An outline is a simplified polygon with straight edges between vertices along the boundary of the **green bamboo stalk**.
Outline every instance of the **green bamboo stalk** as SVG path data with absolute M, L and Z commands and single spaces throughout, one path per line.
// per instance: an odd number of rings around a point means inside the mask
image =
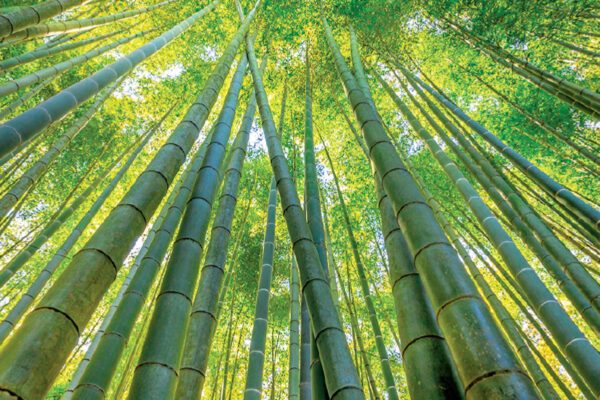
M 446 154 L 412 114 L 388 85 L 383 85 L 414 129 L 424 141 L 476 217 L 479 223 L 503 258 L 517 281 L 535 307 L 536 312 L 553 334 L 568 357 L 573 363 L 589 385 L 593 386 L 594 380 L 600 382 L 600 370 L 595 372 L 588 366 L 596 364 L 600 365 L 600 355 L 563 309 L 521 253 L 514 242 L 476 191 L 465 178 L 456 165 Z M 580 305 L 585 305 L 586 301 L 566 277 L 561 277 L 561 286 L 569 298 L 578 300 Z M 590 314 L 584 312 L 592 308 L 583 309 L 576 306 L 587 322 Z M 598 390 L 600 390 L 600 384 L 596 384 Z M 385 83 L 380 77 L 379 82 Z M 438 134 L 443 133 L 440 128 Z
M 379 120 L 378 115 L 362 92 L 344 60 L 325 17 L 321 16 L 327 40 L 333 54 L 337 69 L 373 160 L 397 215 L 398 222 L 405 235 L 417 269 L 421 275 L 441 329 L 444 334 L 461 380 L 465 388 L 465 397 L 474 398 L 494 396 L 513 396 L 521 398 L 536 398 L 535 390 L 531 382 L 520 370 L 519 364 L 485 304 L 479 295 L 464 267 L 445 236 L 434 216 L 399 157 Z
M 314 334 L 325 375 L 328 393 L 340 399 L 364 399 L 364 397 L 340 321 L 331 297 L 330 289 L 319 260 L 297 193 L 294 186 L 273 119 L 251 41 L 247 36 L 246 48 L 254 83 L 258 104 L 271 162 L 280 195 L 283 212 L 299 267 L 300 277 L 310 316 Z
M 413 76 L 415 81 L 455 115 L 483 138 L 488 143 L 517 166 L 527 176 L 547 191 L 558 202 L 562 204 L 591 225 L 597 230 L 600 226 L 600 211 L 596 210 L 577 197 L 566 188 L 552 179 L 529 161 L 504 143 L 482 126 L 467 116 L 464 112 L 447 100 L 431 87 L 423 82 L 418 77 Z
M 474 252 L 497 281 L 527 319 L 540 335 L 548 347 L 559 361 L 587 399 L 595 399 L 594 395 L 587 386 L 571 363 L 563 354 L 550 336 L 546 333 L 545 329 L 532 314 L 529 309 L 534 310 L 527 297 L 517 283 L 500 263 L 472 232 L 466 228 L 462 222 L 452 215 L 455 222 L 459 224 L 470 237 L 476 245 L 469 248 Z M 492 268 L 484 257 L 479 252 L 480 250 L 484 253 L 488 260 L 493 263 L 496 269 Z M 515 293 L 516 292 L 527 304 L 527 308 L 523 303 Z M 508 282 L 512 288 L 512 290 L 508 287 L 504 281 Z M 499 277 L 498 270 L 503 277 Z
M 211 136 L 207 136 L 203 143 L 191 158 L 189 163 L 179 180 L 180 187 L 172 192 L 175 197 L 172 201 L 163 220 L 159 225 L 154 236 L 148 245 L 148 250 L 141 260 L 139 265 L 114 313 L 113 317 L 101 337 L 97 347 L 74 390 L 74 399 L 106 393 L 113 378 L 121 355 L 125 349 L 128 339 L 131 335 L 137 318 L 150 291 L 181 218 L 182 209 L 190 196 L 191 189 L 204 159 Z
M 214 219 L 210 241 L 207 247 L 205 261 L 200 273 L 200 277 L 191 309 L 185 342 L 184 353 L 179 370 L 179 378 L 175 397 L 194 399 L 200 397 L 202 392 L 213 339 L 216 329 L 221 308 L 219 301 L 225 292 L 225 269 L 231 228 L 239 191 L 239 185 L 242 174 L 251 129 L 256 109 L 256 101 L 252 92 L 249 98 L 242 122 L 232 145 L 230 153 L 230 159 L 223 178 L 223 187 Z M 231 125 L 231 121 L 223 121 L 223 124 Z M 262 67 L 266 66 L 266 55 Z M 243 60 L 243 68 L 248 64 Z M 235 108 L 235 103 L 229 107 Z M 237 262 L 228 268 L 233 268 Z M 238 100 L 232 97 L 232 101 Z M 231 276 L 229 271 L 226 275 Z
M 300 298 L 299 294 L 301 290 L 298 273 L 298 267 L 293 253 L 291 253 L 290 284 L 290 301 L 291 305 L 290 316 L 289 362 L 288 373 L 288 399 L 294 400 L 298 400 L 300 395 L 299 391 L 300 383 Z
M 327 251 L 324 240 L 324 229 L 322 219 L 316 163 L 314 150 L 312 106 L 312 85 L 311 81 L 309 52 L 310 44 L 307 42 L 305 61 L 305 116 L 304 139 L 305 149 L 304 153 L 305 165 L 305 184 L 304 207 L 308 224 L 326 279 L 329 280 L 327 257 Z M 323 367 L 321 363 L 318 349 L 313 334 L 311 337 L 311 398 L 314 400 L 324 400 L 329 398 L 326 387 Z
M 310 354 L 311 342 L 311 334 L 310 317 L 308 307 L 306 303 L 306 300 L 302 294 L 301 297 L 300 326 L 300 369 L 299 396 L 300 400 L 312 400 L 311 386 L 310 365 L 311 358 Z
M 456 398 L 463 398 L 463 389 L 447 345 L 438 325 L 432 307 L 421 278 L 413 263 L 413 257 L 397 220 L 391 201 L 385 191 L 379 174 L 372 163 L 385 244 L 390 260 L 390 282 L 394 298 L 398 326 L 404 345 L 399 346 L 404 361 L 409 391 L 413 398 L 445 399 L 449 397 Z M 357 84 L 374 108 L 374 102 L 363 69 L 354 32 L 351 29 L 351 46 L 353 62 L 357 77 Z M 369 153 L 364 142 L 359 136 L 353 124 L 346 118 L 349 127 L 364 153 L 369 159 Z
M 380 363 L 386 386 L 386 390 L 390 399 L 399 399 L 389 361 L 389 357 L 386 349 L 369 286 L 367 280 L 364 266 L 358 249 L 358 245 L 354 235 L 351 222 L 345 204 L 337 175 L 334 168 L 332 159 L 324 142 L 323 141 L 324 150 L 329 163 L 337 193 L 338 198 L 344 219 L 346 231 L 349 239 L 360 283 L 361 291 L 366 303 L 379 357 Z
M 348 289 L 347 291 L 344 284 L 340 284 L 342 294 L 350 319 L 352 329 L 355 333 L 356 341 L 363 363 L 369 384 L 374 394 L 374 399 L 379 399 L 381 398 L 376 388 L 375 381 L 367 355 L 367 352 L 364 344 L 355 312 L 354 299 L 353 300 L 350 276 L 349 275 L 347 281 Z M 340 282 L 344 282 L 338 268 L 337 264 L 333 264 L 333 269 Z
M 435 213 L 446 234 L 467 266 L 471 275 L 485 298 L 486 298 L 498 320 L 503 327 L 505 332 L 513 344 L 514 349 L 519 355 L 526 368 L 541 394 L 543 399 L 548 400 L 557 400 L 560 398 L 539 366 L 534 356 L 523 339 L 524 333 L 520 327 L 510 315 L 504 306 L 493 291 L 469 255 L 467 250 L 463 246 L 458 237 L 443 214 L 437 202 L 421 180 L 421 186 L 422 192 Z
M 103 336 L 112 320 L 127 290 L 150 246 L 156 234 L 161 227 L 164 220 L 180 189 L 185 178 L 182 175 L 174 187 L 147 235 L 141 248 L 136 257 L 107 313 L 102 322 L 102 324 L 96 333 L 82 360 L 79 364 L 66 390 L 60 400 L 70 400 L 76 387 L 77 387 L 86 368 L 98 347 Z
M 49 166 L 56 160 L 61 153 L 76 136 L 83 130 L 114 92 L 122 83 L 126 76 L 118 80 L 100 96 L 96 102 L 85 111 L 52 145 L 49 150 L 14 183 L 11 188 L 0 200 L 0 216 L 6 216 L 11 209 L 22 199 L 48 170 Z
M 99 92 L 111 83 L 121 77 L 164 47 L 210 11 L 218 4 L 220 0 L 215 0 L 205 7 L 166 32 L 122 58 L 87 77 L 48 99 L 31 109 L 0 125 L 0 158 L 25 141 L 36 135 L 49 125 L 65 116 L 95 94 Z
M 297 262 L 292 248 L 290 254 L 291 261 L 290 278 L 290 323 L 289 346 L 288 379 L 288 399 L 295 400 L 300 400 L 300 371 L 301 331 L 300 321 L 301 315 L 301 292 L 300 281 Z M 294 134 L 294 127 L 293 125 L 291 130 L 292 164 L 292 168 L 291 172 L 294 186 L 296 187 L 297 166 L 295 141 Z M 339 311 L 336 303 L 336 309 Z M 336 297 L 333 298 L 335 303 Z
M 87 51 L 86 53 L 63 62 L 53 65 L 53 66 L 19 78 L 0 86 L 0 97 L 4 97 L 21 89 L 43 81 L 51 77 L 55 77 L 67 70 L 88 61 L 137 38 L 142 37 L 154 31 L 154 29 L 150 29 L 126 37 L 101 47 Z
M 247 228 L 246 223 L 249 213 L 250 207 L 252 204 L 252 199 L 249 199 L 246 206 L 243 217 L 240 224 L 243 228 L 238 232 L 232 252 L 234 256 L 230 263 L 232 267 L 228 269 L 225 274 L 225 278 L 223 280 L 223 288 L 219 294 L 218 307 L 216 313 L 215 313 L 217 321 L 224 306 L 226 296 L 229 290 L 230 283 L 233 276 L 237 277 L 236 273 L 236 269 L 238 265 L 239 253 L 239 249 L 242 239 L 246 233 Z M 254 193 L 256 186 L 256 182 L 254 182 L 249 193 Z M 228 168 L 229 162 L 227 166 Z
M 535 320 L 529 311 L 517 297 L 517 296 L 507 285 L 498 274 L 483 257 L 477 248 L 469 247 L 473 252 L 477 258 L 500 284 L 504 292 L 508 294 L 509 298 L 516 304 L 530 322 Z M 574 397 L 570 390 L 563 381 L 547 362 L 545 357 L 542 356 L 526 334 L 521 329 L 522 338 L 526 341 L 529 348 L 536 356 L 546 371 L 552 378 L 563 394 L 570 400 L 574 400 Z M 533 325 L 547 345 L 560 362 L 565 361 L 566 365 L 570 365 L 558 349 L 550 337 L 545 332 L 541 326 L 537 322 Z M 455 231 L 463 242 L 470 246 L 469 242 L 462 233 Z M 575 371 L 570 367 L 572 369 L 567 369 L 568 373 Z M 453 220 L 456 217 L 452 215 Z M 518 289 L 517 285 L 514 289 Z
M 34 25 L 30 27 L 0 39 L 1 42 L 20 40 L 26 40 L 34 38 L 39 38 L 49 36 L 58 33 L 78 32 L 84 29 L 92 28 L 141 15 L 173 3 L 179 0 L 167 0 L 162 2 L 136 10 L 122 12 L 107 16 L 78 20 L 58 22 L 52 22 Z
M 0 37 L 5 37 L 25 29 L 30 26 L 38 24 L 47 19 L 51 18 L 79 5 L 84 4 L 90 0 L 46 0 L 46 1 L 30 6 L 19 8 L 6 14 L 0 15 Z
M 323 203 L 323 220 L 325 228 L 325 247 L 331 250 L 327 252 L 328 260 L 328 265 L 334 265 L 336 261 L 333 254 L 333 246 L 331 240 L 326 203 L 323 195 L 321 191 L 320 192 L 321 205 Z M 338 286 L 335 272 L 328 275 L 330 276 L 331 291 L 335 307 L 339 315 L 339 301 Z
M 255 399 L 260 400 L 262 393 L 263 374 L 268 320 L 268 310 L 272 276 L 276 217 L 277 193 L 276 181 L 274 177 L 271 180 L 268 202 L 266 227 L 261 260 L 261 267 L 257 292 L 255 313 L 251 340 L 249 350 L 249 355 L 244 396 L 245 400 Z
M 578 261 L 541 221 L 533 211 L 512 189 L 495 170 L 470 144 L 458 130 L 425 95 L 414 83 L 413 86 L 447 128 L 468 151 L 479 167 L 483 167 L 486 174 L 479 169 L 442 130 L 439 126 L 416 101 L 401 81 L 401 84 L 407 94 L 443 140 L 452 150 L 475 177 L 509 221 L 508 225 L 512 227 L 535 253 L 548 271 L 558 283 L 561 288 L 587 323 L 596 332 L 600 332 L 600 314 L 591 307 L 596 307 L 592 301 L 600 296 L 600 287 Z M 442 151 L 437 144 L 430 142 L 431 138 L 424 131 L 419 133 L 426 141 L 432 152 Z M 442 154 L 439 161 L 441 165 L 446 165 L 447 159 Z M 386 84 L 386 90 L 395 96 L 392 89 Z M 504 193 L 504 199 L 499 192 L 498 188 Z M 559 265 L 557 261 L 561 262 L 563 269 Z M 405 74 L 410 80 L 411 76 Z M 396 95 L 395 100 L 400 101 Z
M 200 270 L 200 262 L 204 249 L 204 243 L 214 199 L 218 191 L 222 177 L 219 171 L 224 160 L 226 147 L 229 137 L 247 64 L 243 56 L 239 61 L 221 111 L 202 166 L 199 171 L 191 196 L 186 205 L 181 224 L 166 269 L 166 273 L 134 376 L 128 398 L 132 399 L 159 396 L 169 397 L 176 394 L 178 374 L 182 365 L 182 358 L 196 284 Z M 226 72 L 247 31 L 261 1 L 256 6 L 243 22 L 230 43 L 224 56 L 229 59 L 222 73 Z M 165 338 L 168 338 L 168 345 L 164 345 Z M 183 365 L 187 374 L 187 365 Z

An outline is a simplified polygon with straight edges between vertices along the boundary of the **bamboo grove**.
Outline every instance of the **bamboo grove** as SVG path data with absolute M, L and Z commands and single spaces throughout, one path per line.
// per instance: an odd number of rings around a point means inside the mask
M 0 399 L 271 399 L 589 399 L 600 399 L 600 4 L 592 0 L 491 2 L 357 0 L 0 0 Z

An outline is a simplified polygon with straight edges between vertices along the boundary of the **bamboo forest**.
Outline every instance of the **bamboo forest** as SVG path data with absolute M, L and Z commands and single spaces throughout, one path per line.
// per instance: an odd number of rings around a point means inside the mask
M 0 400 L 188 400 L 273 400 L 600 399 L 600 0 L 0 0 Z

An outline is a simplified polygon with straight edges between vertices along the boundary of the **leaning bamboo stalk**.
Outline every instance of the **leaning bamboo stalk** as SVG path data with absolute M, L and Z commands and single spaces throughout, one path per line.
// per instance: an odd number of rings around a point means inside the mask
M 100 110 L 108 99 L 122 83 L 125 78 L 125 76 L 117 81 L 99 97 L 97 101 L 91 106 L 53 143 L 49 150 L 14 183 L 10 189 L 0 200 L 0 216 L 6 216 L 11 209 L 18 203 L 22 201 L 23 196 L 31 189 L 48 170 L 49 166 L 53 163 L 72 140 L 75 137 L 80 133 Z
M 93 339 L 84 356 L 73 375 L 66 390 L 60 400 L 68 400 L 72 398 L 74 390 L 78 385 L 81 378 L 85 370 L 96 350 L 118 307 L 131 282 L 137 271 L 153 240 L 177 194 L 184 180 L 180 178 L 166 201 L 146 237 L 143 244 L 127 274 L 127 275 L 110 307 L 108 312 L 104 318 L 101 326 L 95 334 Z
M 101 47 L 89 51 L 81 55 L 26 76 L 10 81 L 5 84 L 0 86 L 0 97 L 4 97 L 21 89 L 35 84 L 49 78 L 59 76 L 62 72 L 88 61 L 137 38 L 142 37 L 154 31 L 154 29 L 150 29 L 126 37 Z
M 25 141 L 36 135 L 49 125 L 59 120 L 107 86 L 133 69 L 139 64 L 150 57 L 176 38 L 194 23 L 209 12 L 218 4 L 220 0 L 215 0 L 205 7 L 166 32 L 122 58 L 74 84 L 31 109 L 0 125 L 0 158 Z
M 458 398 L 463 396 L 463 389 L 444 337 L 439 327 L 420 275 L 415 268 L 412 254 L 396 218 L 390 199 L 385 191 L 379 174 L 372 163 L 374 178 L 378 199 L 378 207 L 380 212 L 385 245 L 390 259 L 390 271 L 389 278 L 393 294 L 398 326 L 402 339 L 400 349 L 404 363 L 409 391 L 412 397 L 433 399 Z M 357 83 L 373 107 L 375 106 L 363 68 L 354 31 L 351 29 L 351 51 Z M 355 138 L 367 159 L 369 152 L 363 140 L 345 114 L 344 110 L 339 106 Z M 378 114 L 379 121 L 384 124 Z M 401 151 L 400 156 L 405 158 Z M 423 364 L 429 365 L 426 369 Z M 426 364 L 423 360 L 429 360 Z
M 60 22 L 51 22 L 43 24 L 35 25 L 6 37 L 0 40 L 1 42 L 20 40 L 27 40 L 33 38 L 37 38 L 49 36 L 58 33 L 65 33 L 81 31 L 81 30 L 95 27 L 112 23 L 116 21 L 123 20 L 147 13 L 154 10 L 178 1 L 179 0 L 167 0 L 154 5 L 135 10 L 118 13 L 111 15 L 102 17 Z
M 414 80 L 422 87 L 460 119 L 465 123 L 498 151 L 514 163 L 523 173 L 534 181 L 551 194 L 554 199 L 567 207 L 573 212 L 591 225 L 596 229 L 600 228 L 600 211 L 596 210 L 586 203 L 577 197 L 566 188 L 551 178 L 522 156 L 500 140 L 485 128 L 469 117 L 460 109 L 448 101 L 435 90 L 428 85 L 421 81 L 418 77 L 414 76 Z
M 305 187 L 304 206 L 308 225 L 325 277 L 329 281 L 328 261 L 324 238 L 324 229 L 322 219 L 316 163 L 314 151 L 312 100 L 312 88 L 309 53 L 310 47 L 307 43 L 305 58 L 305 92 L 304 133 Z M 311 376 L 311 394 L 312 400 L 325 400 L 329 398 L 326 387 L 323 368 L 313 332 L 311 336 L 311 360 L 310 364 Z
M 35 87 L 12 102 L 0 111 L 0 120 L 4 119 L 4 118 L 12 113 L 22 105 L 46 87 L 56 79 L 58 75 L 54 75 L 36 85 Z M 10 158 L 14 152 L 13 153 L 9 153 L 6 157 Z M 0 165 L 4 164 L 4 162 L 0 161 Z M 14 150 L 18 152 L 18 149 Z
M 591 400 L 595 398 L 593 394 L 570 361 L 563 354 L 554 340 L 546 332 L 546 330 L 530 310 L 536 311 L 523 291 L 504 266 L 499 262 L 485 245 L 461 221 L 446 208 L 446 211 L 471 239 L 475 245 L 470 247 L 487 269 L 494 277 L 515 304 L 543 339 L 545 343 L 576 384 L 587 399 Z M 495 269 L 490 266 L 487 260 L 492 263 Z M 484 254 L 487 259 L 482 256 L 480 251 Z M 527 305 L 523 304 L 523 300 Z
M 560 398 L 540 368 L 531 352 L 522 337 L 525 335 L 521 328 L 510 315 L 504 306 L 493 291 L 469 255 L 468 251 L 464 248 L 458 237 L 441 210 L 438 204 L 419 177 L 416 181 L 419 181 L 422 192 L 435 213 L 441 225 L 444 229 L 448 237 L 467 266 L 472 277 L 493 310 L 496 317 L 500 322 L 525 366 L 529 372 L 531 377 L 545 400 L 557 400 Z
M 470 160 L 454 141 L 450 139 L 424 109 L 420 106 L 409 92 L 403 82 L 400 82 L 407 94 L 443 140 L 459 158 L 490 196 L 494 202 L 510 222 L 507 226 L 512 226 L 539 258 L 548 271 L 557 281 L 561 289 L 567 296 L 584 319 L 594 331 L 600 332 L 600 315 L 598 311 L 600 299 L 600 286 L 587 272 L 579 262 L 538 217 L 537 215 L 483 157 L 470 144 L 458 130 L 425 95 L 412 79 L 407 71 L 405 74 L 415 89 L 458 141 L 470 154 L 475 163 Z M 432 147 L 432 152 L 440 150 L 438 146 L 428 141 L 428 146 Z M 387 85 L 386 90 L 392 90 Z
M 56 54 L 78 48 L 113 36 L 122 33 L 129 28 L 122 28 L 124 29 L 117 30 L 101 35 L 76 42 L 41 50 L 36 49 L 2 61 L 0 64 L 0 71 L 5 73 L 13 69 L 42 58 L 49 57 Z
M 0 37 L 5 37 L 25 29 L 30 26 L 34 25 L 60 14 L 74 7 L 84 4 L 90 0 L 47 0 L 36 5 L 18 8 L 0 16 Z
M 413 128 L 425 142 L 433 155 L 456 187 L 484 230 L 500 253 L 517 281 L 535 307 L 536 312 L 556 338 L 561 346 L 581 374 L 592 387 L 594 381 L 600 382 L 600 370 L 595 372 L 586 366 L 600 364 L 600 354 L 593 351 L 593 346 L 570 318 L 521 253 L 514 242 L 476 191 L 466 179 L 455 164 L 421 125 L 388 85 L 383 85 L 411 124 Z M 573 302 L 577 302 L 576 307 L 590 326 L 596 327 L 593 310 L 585 299 L 566 276 L 562 276 L 560 282 L 565 292 Z M 548 270 L 559 276 L 562 272 L 557 264 L 558 270 Z M 596 384 L 596 390 L 600 390 L 600 384 Z M 385 83 L 380 77 L 379 82 Z M 440 128 L 438 134 L 443 133 Z M 464 158 L 463 162 L 470 161 Z M 503 208 L 503 213 L 508 209 Z

